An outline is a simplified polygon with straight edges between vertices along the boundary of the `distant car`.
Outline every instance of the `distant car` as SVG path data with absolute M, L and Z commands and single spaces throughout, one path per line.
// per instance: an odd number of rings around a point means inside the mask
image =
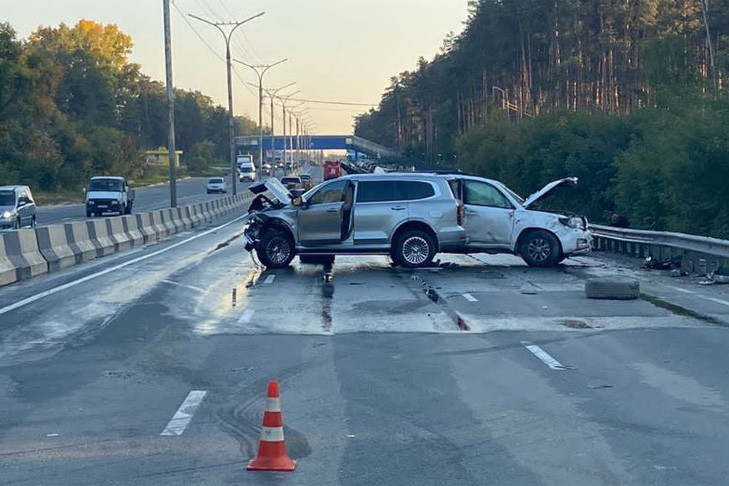
M 313 182 L 310 174 L 300 174 L 300 178 L 302 182 L 302 187 L 304 190 L 308 190 L 312 188 L 313 186 Z
M 18 229 L 24 226 L 35 227 L 37 222 L 36 215 L 36 206 L 31 192 L 28 186 L 15 185 L 13 186 L 0 186 L 0 228 L 11 228 Z
M 239 164 L 238 168 L 239 182 L 245 182 L 247 181 L 254 182 L 257 180 L 257 174 L 255 166 L 252 162 L 246 162 Z
M 216 193 L 227 193 L 226 183 L 224 178 L 220 177 L 209 178 L 207 185 L 207 194 Z
M 281 178 L 281 182 L 286 188 L 290 190 L 294 189 L 301 188 L 302 184 L 302 179 L 298 176 L 286 176 Z
M 100 216 L 106 213 L 116 213 L 120 215 L 131 214 L 135 197 L 135 191 L 129 187 L 128 182 L 124 177 L 116 176 L 98 176 L 90 178 L 87 190 L 85 189 L 85 197 L 86 217 Z

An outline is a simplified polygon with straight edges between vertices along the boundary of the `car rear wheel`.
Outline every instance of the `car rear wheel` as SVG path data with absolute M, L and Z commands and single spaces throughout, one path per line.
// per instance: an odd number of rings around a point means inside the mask
M 548 267 L 556 265 L 560 261 L 561 255 L 559 242 L 553 234 L 546 231 L 536 230 L 527 234 L 524 238 L 521 245 L 521 256 L 528 265 L 534 267 Z
M 404 267 L 410 268 L 414 268 L 426 266 L 430 264 L 435 256 L 436 248 L 433 238 L 427 232 L 416 230 L 411 230 L 403 233 L 397 240 L 392 256 L 396 263 Z
M 295 255 L 294 243 L 290 236 L 285 233 L 278 231 L 270 231 L 263 234 L 257 246 L 257 255 L 262 264 L 268 268 L 283 268 L 289 266 Z

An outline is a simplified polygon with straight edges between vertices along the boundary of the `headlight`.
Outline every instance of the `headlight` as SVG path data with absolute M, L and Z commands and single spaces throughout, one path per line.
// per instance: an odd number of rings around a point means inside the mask
M 582 217 L 565 217 L 559 219 L 561 223 L 571 228 L 580 229 L 585 229 L 585 223 Z
M 2 214 L 2 219 L 10 219 L 12 216 L 12 212 L 8 211 L 4 211 Z

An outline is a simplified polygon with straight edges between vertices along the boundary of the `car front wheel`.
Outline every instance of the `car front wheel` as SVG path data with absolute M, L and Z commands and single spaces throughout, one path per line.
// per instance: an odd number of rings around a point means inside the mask
M 402 234 L 397 240 L 392 256 L 396 263 L 404 267 L 410 268 L 414 268 L 426 266 L 430 264 L 435 256 L 436 248 L 433 238 L 427 232 L 416 230 L 411 230 Z
M 526 235 L 522 242 L 521 249 L 521 256 L 528 265 L 534 267 L 548 267 L 556 265 L 560 261 L 561 255 L 559 242 L 553 234 L 546 231 L 536 230 Z
M 268 268 L 283 268 L 289 266 L 295 255 L 294 243 L 290 236 L 283 232 L 277 231 L 268 231 L 262 235 L 256 249 L 258 257 L 262 264 Z

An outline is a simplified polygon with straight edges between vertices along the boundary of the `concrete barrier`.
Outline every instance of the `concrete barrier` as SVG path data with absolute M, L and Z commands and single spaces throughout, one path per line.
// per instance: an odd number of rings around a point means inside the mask
M 86 223 L 89 235 L 90 241 L 96 248 L 96 258 L 113 254 L 115 250 L 115 244 L 109 235 L 109 231 L 105 220 L 101 219 L 87 221 Z
M 65 230 L 67 239 L 70 247 L 74 253 L 76 264 L 78 264 L 93 260 L 97 257 L 97 247 L 92 243 L 87 224 L 88 223 L 79 221 L 68 223 L 63 225 Z
M 136 215 L 128 215 L 121 218 L 125 234 L 126 234 L 130 241 L 132 246 L 137 246 L 143 244 L 145 241 L 145 236 L 141 233 Z
M 62 225 L 52 225 L 38 228 L 36 232 L 39 250 L 48 265 L 48 271 L 51 272 L 72 266 L 76 264 L 76 258 L 74 250 L 71 248 L 65 227 Z
M 133 215 L 137 221 L 137 227 L 143 238 L 143 243 L 147 243 L 158 240 L 159 236 L 154 224 L 152 217 L 152 213 L 148 212 Z
M 252 198 L 251 194 L 233 195 L 179 208 L 168 209 L 125 216 L 72 222 L 61 225 L 51 225 L 34 229 L 23 229 L 0 234 L 0 286 L 86 262 L 198 226 L 217 217 L 245 207 Z
M 116 252 L 128 249 L 132 247 L 132 239 L 125 231 L 123 222 L 121 217 L 112 217 L 110 218 L 105 218 L 105 220 L 109 237 L 114 244 L 114 251 Z
M 5 282 L 2 284 L 10 283 L 34 277 L 48 272 L 48 264 L 41 253 L 38 244 L 36 233 L 35 229 L 22 229 L 9 232 L 1 235 L 3 249 L 0 252 L 0 256 L 3 262 L 0 271 L 0 281 Z

